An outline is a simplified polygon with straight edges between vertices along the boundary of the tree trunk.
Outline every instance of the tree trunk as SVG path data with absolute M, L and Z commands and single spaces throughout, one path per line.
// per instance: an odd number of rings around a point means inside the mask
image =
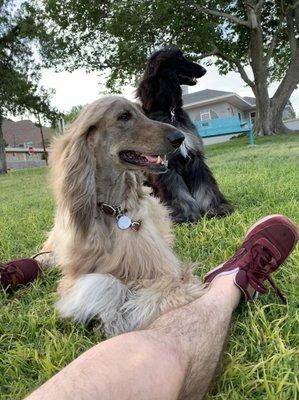
M 256 100 L 256 116 L 254 126 L 254 134 L 258 136 L 261 135 L 268 135 L 272 134 L 271 130 L 270 115 L 270 101 L 267 82 L 268 74 L 267 66 L 264 60 L 263 35 L 261 25 L 261 17 L 260 12 L 257 11 L 255 1 L 248 0 L 246 4 L 246 9 L 248 21 L 250 21 L 251 26 L 250 31 L 250 41 L 249 50 L 250 62 L 254 77 L 254 86 L 252 87 Z
M 266 106 L 261 102 L 257 107 L 256 115 L 254 123 L 254 134 L 257 136 L 263 136 L 276 134 L 281 133 L 288 133 L 293 131 L 284 125 L 282 118 L 284 108 L 289 98 L 290 97 L 286 97 L 284 101 L 278 104 L 272 102 L 272 98 L 270 101 L 270 107 Z M 258 100 L 256 96 L 257 103 L 258 105 Z
M 272 99 L 269 98 L 268 90 L 269 66 L 269 61 L 264 55 L 263 34 L 261 26 L 260 13 L 256 7 L 256 3 L 252 0 L 248 0 L 246 4 L 247 17 L 251 24 L 250 33 L 250 44 L 249 48 L 250 62 L 254 77 L 254 84 L 252 88 L 256 99 L 256 116 L 254 124 L 254 134 L 258 136 L 270 135 L 278 133 L 286 133 L 292 131 L 284 125 L 282 119 L 283 111 L 292 93 L 295 89 L 299 81 L 299 47 L 294 42 L 290 63 L 285 75 Z
M 272 129 L 274 133 L 287 133 L 292 131 L 282 123 L 282 117 L 283 111 L 291 95 L 296 88 L 298 84 L 299 80 L 299 47 L 297 47 L 293 55 L 286 74 L 280 84 L 274 95 L 271 100 L 271 109 Z
M 0 116 L 0 174 L 8 173 L 7 172 L 7 166 L 5 148 L 5 144 L 3 135 L 2 126 L 3 119 L 1 115 Z
M 256 136 L 261 136 L 270 135 L 273 133 L 271 127 L 272 129 L 271 114 L 270 101 L 268 93 L 267 85 L 262 82 L 261 84 L 255 85 L 254 93 L 256 100 L 256 114 L 253 129 Z
M 289 133 L 293 131 L 291 130 L 285 126 L 282 119 L 283 113 L 283 111 L 287 102 L 289 98 L 289 96 L 288 95 L 282 103 L 282 101 L 278 104 L 271 99 L 271 112 L 270 117 L 271 129 L 274 135 L 275 134 L 284 133 Z

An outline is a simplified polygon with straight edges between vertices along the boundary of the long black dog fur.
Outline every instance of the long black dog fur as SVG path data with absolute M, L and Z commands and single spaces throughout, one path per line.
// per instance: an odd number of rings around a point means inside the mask
M 183 132 L 185 136 L 185 141 L 179 150 L 168 158 L 168 172 L 160 175 L 149 175 L 148 180 L 156 195 L 169 207 L 172 218 L 175 222 L 195 222 L 204 214 L 211 216 L 226 216 L 233 212 L 233 207 L 221 192 L 211 171 L 205 162 L 203 142 L 187 113 L 183 110 L 182 93 L 181 85 L 196 85 L 196 79 L 204 75 L 206 70 L 198 64 L 187 60 L 180 50 L 171 48 L 157 51 L 149 58 L 143 77 L 137 89 L 137 96 L 141 101 L 144 112 L 151 119 L 172 124 Z

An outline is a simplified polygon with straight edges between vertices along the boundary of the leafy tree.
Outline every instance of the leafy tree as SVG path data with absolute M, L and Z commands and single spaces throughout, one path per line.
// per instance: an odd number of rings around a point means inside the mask
M 111 70 L 107 86 L 113 89 L 138 77 L 143 69 L 148 55 L 157 47 L 163 45 L 175 44 L 196 60 L 212 56 L 217 58 L 216 64 L 221 74 L 225 74 L 229 71 L 237 71 L 246 84 L 250 86 L 256 98 L 257 106 L 257 114 L 255 128 L 257 134 L 264 135 L 288 131 L 282 122 L 282 112 L 289 98 L 299 81 L 299 0 L 237 0 L 233 1 L 217 0 L 135 0 L 88 2 L 81 0 L 36 0 L 34 8 L 44 20 L 47 27 L 50 40 L 44 40 L 43 54 L 47 59 L 49 64 L 71 70 L 81 67 L 91 70 Z M 268 86 L 272 80 L 280 81 L 279 86 L 272 98 L 269 97 Z M 253 79 L 246 72 L 245 66 L 251 67 Z
M 42 88 L 37 87 L 40 76 L 39 71 L 41 65 L 37 61 L 36 49 L 37 49 L 39 35 L 44 35 L 43 29 L 35 20 L 33 13 L 27 12 L 25 2 L 21 7 L 17 8 L 11 0 L 0 0 L 0 110 L 0 173 L 7 172 L 7 167 L 5 155 L 5 145 L 1 127 L 4 117 L 8 114 L 18 115 L 28 111 L 31 113 L 39 114 L 50 120 L 55 117 L 55 111 L 51 109 L 49 102 L 49 93 Z
M 75 120 L 83 108 L 83 105 L 76 105 L 78 106 L 73 106 L 70 110 L 63 115 L 64 122 L 68 124 Z

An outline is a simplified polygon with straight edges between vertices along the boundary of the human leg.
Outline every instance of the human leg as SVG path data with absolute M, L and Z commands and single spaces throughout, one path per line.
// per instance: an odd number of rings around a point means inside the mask
M 275 271 L 292 251 L 298 239 L 297 229 L 293 223 L 283 216 L 273 216 L 262 221 L 248 233 L 239 251 L 227 262 L 207 275 L 205 280 L 209 285 L 209 289 L 202 297 L 187 305 L 171 311 L 158 318 L 148 329 L 123 335 L 107 341 L 89 350 L 59 373 L 30 396 L 28 400 L 46 399 L 50 400 L 58 398 L 62 400 L 75 399 L 132 399 L 149 400 L 202 399 L 208 390 L 218 364 L 229 328 L 231 316 L 243 293 L 246 299 L 250 299 L 255 291 L 265 293 L 264 283 L 266 279 L 274 286 L 270 274 Z M 283 301 L 284 298 L 274 285 L 276 293 Z
M 79 399 L 89 400 L 106 399 L 172 400 L 180 398 L 187 398 L 191 400 L 194 392 L 198 399 L 202 398 L 208 388 L 218 362 L 227 333 L 232 312 L 238 303 L 241 295 L 238 289 L 234 285 L 232 276 L 226 276 L 214 281 L 207 293 L 199 299 L 188 305 L 172 311 L 160 317 L 147 330 L 133 332 L 113 338 L 95 346 L 86 352 L 66 367 L 27 398 L 29 400 L 45 399 L 50 400 L 59 398 L 60 400 Z

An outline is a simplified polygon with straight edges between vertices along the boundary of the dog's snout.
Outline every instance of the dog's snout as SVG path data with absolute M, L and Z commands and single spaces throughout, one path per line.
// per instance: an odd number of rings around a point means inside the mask
M 201 65 L 201 76 L 204 76 L 206 74 L 207 70 L 203 67 Z
M 185 138 L 185 137 L 180 131 L 176 130 L 172 130 L 169 134 L 168 132 L 167 138 L 170 142 L 173 147 L 176 148 L 180 147 L 180 146 L 183 142 Z

